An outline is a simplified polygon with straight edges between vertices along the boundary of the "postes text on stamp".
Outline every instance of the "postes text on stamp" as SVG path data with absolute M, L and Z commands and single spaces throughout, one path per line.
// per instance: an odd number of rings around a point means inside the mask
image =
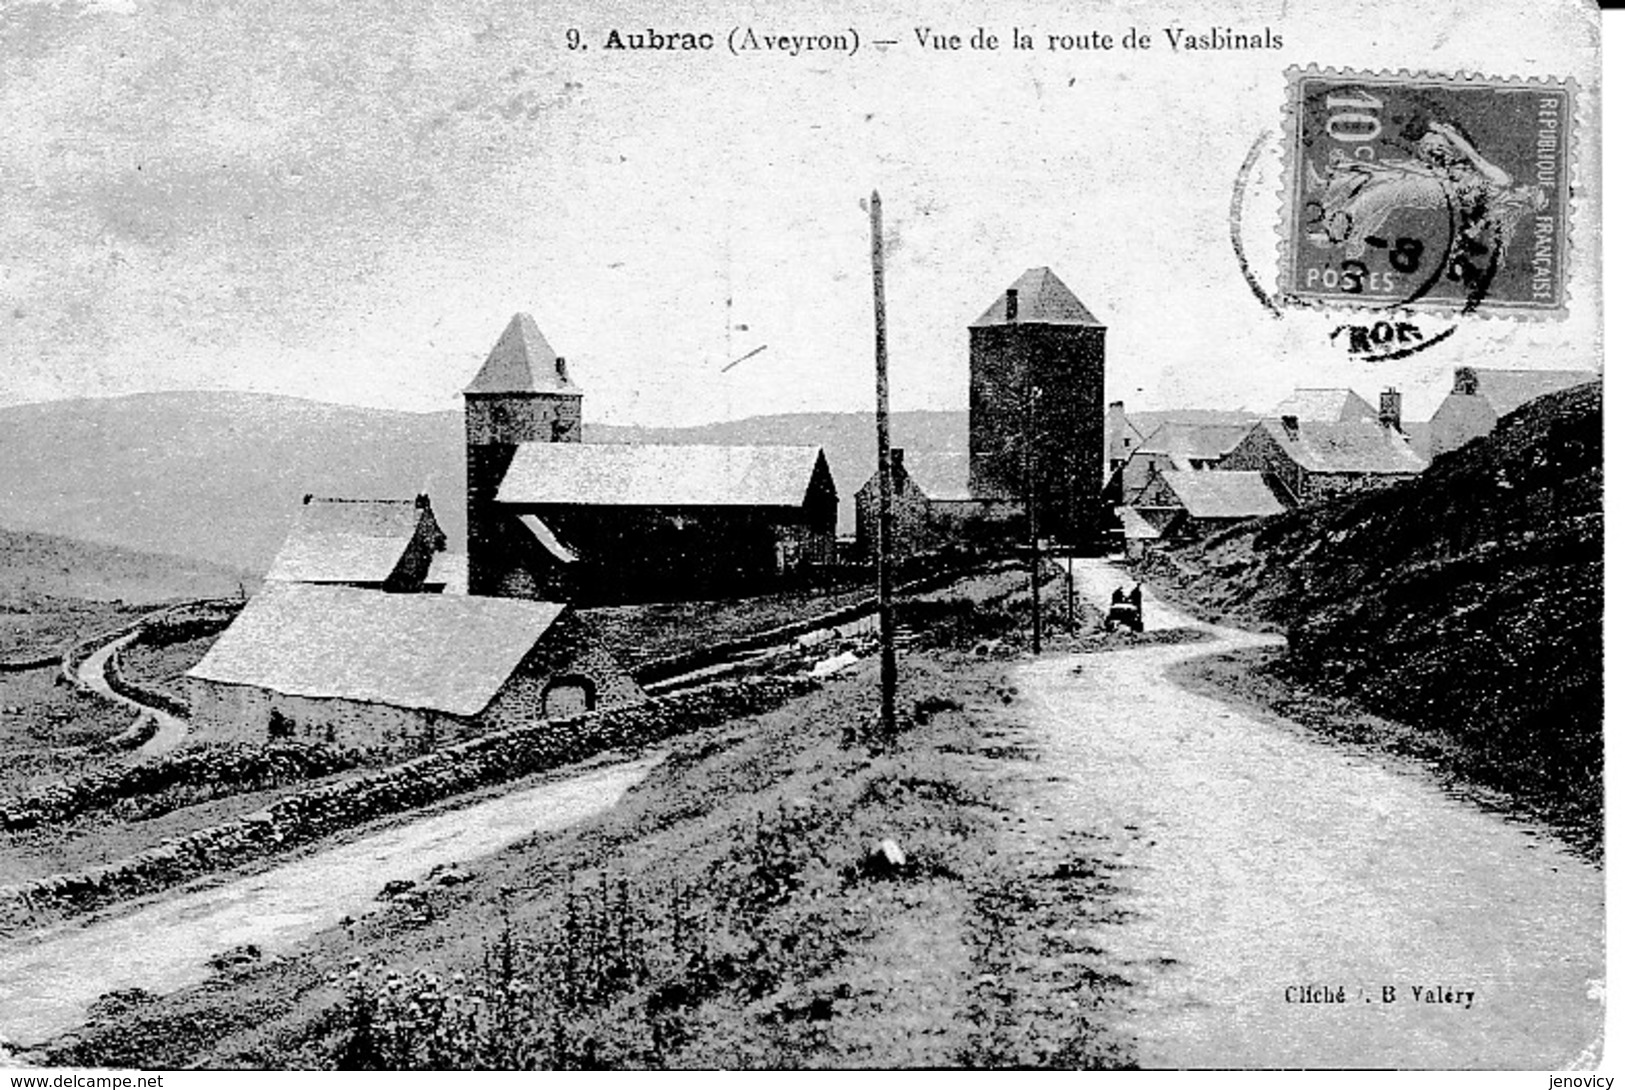
M 1528 316 L 1561 315 L 1566 300 L 1574 86 L 1552 82 L 1294 69 L 1289 72 L 1280 295 L 1284 303 L 1330 304 L 1391 309 L 1422 307 Z

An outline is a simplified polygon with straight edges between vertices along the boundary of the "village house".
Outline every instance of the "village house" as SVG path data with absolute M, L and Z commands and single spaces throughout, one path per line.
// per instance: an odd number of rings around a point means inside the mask
M 1306 421 L 1291 415 L 1263 419 L 1254 426 L 1219 463 L 1219 470 L 1251 470 L 1272 476 L 1272 486 L 1282 488 L 1295 504 L 1309 503 L 1334 495 L 1415 477 L 1427 464 L 1398 426 L 1398 394 L 1391 395 L 1384 421 L 1368 420 Z
M 815 446 L 681 446 L 581 443 L 581 392 L 528 314 L 515 315 L 465 394 L 468 478 L 468 590 L 475 595 L 599 602 L 657 601 L 761 591 L 808 575 L 834 559 L 837 494 L 823 451 Z
M 261 743 L 282 738 L 410 752 L 543 718 L 560 718 L 646 699 L 638 686 L 565 604 L 433 594 L 391 594 L 349 587 L 267 582 L 186 676 L 195 738 L 205 741 Z
M 318 497 L 307 494 L 298 510 L 289 533 L 265 576 L 266 581 L 347 586 L 395 592 L 424 591 L 435 558 L 445 553 L 446 539 L 434 516 L 428 496 L 419 494 L 415 499 L 359 499 Z
M 1247 433 L 1258 418 L 1254 416 L 1227 422 L 1187 422 L 1168 420 L 1158 425 L 1121 466 L 1118 478 L 1110 483 L 1114 496 L 1120 496 L 1125 502 L 1137 503 L 1139 496 L 1159 472 L 1190 472 L 1216 469 L 1222 460 Z
M 1455 370 L 1453 388 L 1429 420 L 1427 441 L 1430 459 L 1456 449 L 1477 438 L 1489 434 L 1500 419 L 1535 398 L 1595 380 L 1599 377 L 1596 372 L 1579 370 L 1500 369 L 1461 367 Z
M 1149 536 L 1136 526 L 1140 539 L 1175 543 L 1201 537 L 1243 521 L 1278 514 L 1291 506 L 1291 501 L 1264 473 L 1241 470 L 1169 470 L 1156 472 L 1133 506 L 1126 508 L 1155 533 Z
M 1025 527 L 1023 506 L 1010 500 L 977 499 L 971 495 L 968 483 L 969 459 L 963 454 L 940 452 L 918 452 L 905 458 L 905 451 L 893 447 L 891 454 L 893 481 L 893 556 L 909 557 L 947 550 L 974 550 L 996 548 L 1019 538 Z M 871 562 L 878 553 L 880 482 L 877 472 L 855 493 L 858 556 Z

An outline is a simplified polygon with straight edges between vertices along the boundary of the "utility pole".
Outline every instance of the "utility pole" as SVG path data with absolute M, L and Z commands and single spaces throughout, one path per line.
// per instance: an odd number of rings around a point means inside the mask
M 889 741 L 896 736 L 896 711 L 897 667 L 892 592 L 893 487 L 889 431 L 889 395 L 884 280 L 883 227 L 880 195 L 876 189 L 870 199 L 874 309 L 875 313 L 876 407 L 880 507 L 877 562 L 881 656 L 881 731 L 885 740 Z
M 1033 382 L 1031 373 L 1032 359 L 1029 353 L 1025 362 L 1026 380 L 1026 406 L 1024 434 L 1024 478 L 1031 579 L 1031 603 L 1032 649 L 1035 656 L 1042 653 L 1040 586 L 1040 560 L 1033 459 L 1033 446 L 1036 402 L 1040 392 Z

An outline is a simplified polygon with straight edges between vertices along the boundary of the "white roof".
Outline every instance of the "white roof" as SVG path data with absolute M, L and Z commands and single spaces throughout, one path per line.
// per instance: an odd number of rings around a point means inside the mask
M 289 695 L 354 700 L 468 716 L 480 713 L 566 608 L 556 603 L 458 595 L 400 594 L 341 586 L 266 583 L 187 676 L 204 680 L 257 687 Z
M 497 493 L 498 502 L 530 505 L 651 506 L 802 506 L 823 460 L 822 450 L 815 446 L 736 446 L 554 443 L 521 443 Z

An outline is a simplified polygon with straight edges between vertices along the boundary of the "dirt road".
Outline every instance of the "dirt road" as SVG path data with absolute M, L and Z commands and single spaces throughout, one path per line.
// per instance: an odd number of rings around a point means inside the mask
M 609 807 L 660 759 L 658 755 L 596 768 L 462 808 L 393 827 L 226 884 L 174 897 L 124 915 L 79 926 L 68 925 L 41 938 L 0 947 L 0 1039 L 31 1044 L 81 1023 L 88 1003 L 109 990 L 137 987 L 161 994 L 205 979 L 210 956 L 250 942 L 275 955 L 317 931 L 376 906 L 375 896 L 390 879 L 418 879 L 437 865 L 484 856 L 535 831 L 562 827 Z
M 1043 755 L 1031 802 L 1035 819 L 1108 836 L 1100 850 L 1116 861 L 1127 919 L 1108 927 L 1101 941 L 1136 984 L 1131 1023 L 1143 1067 L 1234 1067 L 1558 1068 L 1595 1065 L 1602 1045 L 1603 874 L 1543 834 L 1448 796 L 1422 774 L 1399 772 L 1302 736 L 1288 726 L 1182 690 L 1164 677 L 1166 666 L 1185 658 L 1258 643 L 1267 638 L 1202 625 L 1156 603 L 1147 594 L 1147 630 L 1179 624 L 1209 629 L 1217 642 L 1042 659 L 1020 668 L 1016 679 Z M 1126 578 L 1100 561 L 1075 563 L 1080 593 L 1102 603 Z

